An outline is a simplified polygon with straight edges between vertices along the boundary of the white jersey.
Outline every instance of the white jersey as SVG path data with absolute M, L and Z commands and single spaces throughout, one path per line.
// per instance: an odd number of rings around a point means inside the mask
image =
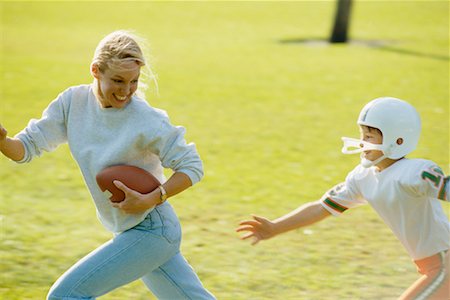
M 349 208 L 369 203 L 391 229 L 406 249 L 413 260 L 419 260 L 450 248 L 450 223 L 442 208 L 441 203 L 438 199 L 449 201 L 449 177 L 445 177 L 441 169 L 432 161 L 421 159 L 408 159 L 404 158 L 380 172 L 373 167 L 365 168 L 359 165 L 352 171 L 348 175 L 345 182 L 336 186 L 326 193 L 321 200 L 322 206 L 335 216 L 339 215 Z

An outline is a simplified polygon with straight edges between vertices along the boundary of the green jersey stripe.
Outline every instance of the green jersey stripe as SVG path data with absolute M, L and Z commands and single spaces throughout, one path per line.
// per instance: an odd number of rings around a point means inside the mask
M 324 203 L 328 205 L 331 208 L 341 213 L 342 213 L 348 209 L 348 208 L 341 205 L 337 203 L 331 199 L 330 198 L 326 198 L 324 201 Z
M 441 188 L 438 195 L 438 199 L 443 200 L 445 200 L 450 201 L 450 199 L 447 199 L 446 196 L 448 197 L 448 195 L 446 195 L 446 191 L 447 185 L 448 185 L 450 180 L 450 176 L 446 176 L 448 177 L 445 177 Z

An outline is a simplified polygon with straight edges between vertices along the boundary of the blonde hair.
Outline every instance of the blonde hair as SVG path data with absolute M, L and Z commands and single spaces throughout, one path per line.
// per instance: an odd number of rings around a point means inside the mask
M 96 48 L 92 62 L 92 64 L 96 64 L 100 72 L 104 72 L 106 69 L 119 70 L 126 70 L 125 66 L 127 62 L 134 62 L 145 69 L 141 71 L 141 78 L 139 81 L 137 95 L 143 97 L 148 86 L 146 82 L 152 81 L 155 86 L 156 94 L 158 90 L 158 87 L 155 75 L 151 69 L 145 57 L 144 52 L 139 44 L 144 45 L 146 44 L 144 40 L 130 31 L 124 30 L 119 30 L 111 33 L 106 36 L 101 40 Z

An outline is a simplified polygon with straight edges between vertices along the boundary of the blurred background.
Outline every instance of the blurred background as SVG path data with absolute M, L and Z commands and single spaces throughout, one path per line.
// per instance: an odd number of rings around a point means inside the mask
M 407 100 L 417 108 L 422 117 L 423 129 L 419 146 L 410 156 L 433 160 L 449 173 L 449 1 L 352 1 L 347 43 L 329 44 L 338 1 L 216 1 L 187 1 L 23 2 L 1 1 L 1 57 L 0 122 L 12 136 L 25 127 L 31 118 L 38 118 L 50 101 L 70 86 L 92 82 L 89 67 L 97 43 L 107 34 L 118 29 L 131 29 L 148 40 L 151 65 L 158 77 L 159 93 L 152 86 L 146 94 L 149 103 L 168 112 L 173 124 L 186 126 L 188 141 L 195 142 L 205 164 L 205 178 L 199 184 L 171 200 L 181 220 L 184 231 L 182 250 L 208 289 L 221 299 L 395 299 L 417 278 L 415 267 L 397 240 L 370 207 L 362 207 L 302 230 L 292 232 L 252 247 L 233 231 L 238 223 L 253 213 L 272 219 L 284 214 L 309 201 L 317 199 L 330 187 L 343 180 L 359 161 L 358 156 L 341 155 L 341 136 L 358 137 L 357 117 L 362 107 L 375 97 L 392 96 Z M 97 221 L 93 204 L 67 146 L 62 146 L 27 165 L 18 165 L 0 157 L 0 218 L 1 222 L 0 299 L 43 299 L 54 280 L 79 259 L 112 237 Z M 99 299 L 155 299 L 140 282 L 135 282 Z

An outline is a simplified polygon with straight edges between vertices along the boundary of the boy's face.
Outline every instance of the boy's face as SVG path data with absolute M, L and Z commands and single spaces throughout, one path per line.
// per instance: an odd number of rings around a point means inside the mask
M 364 126 L 360 126 L 360 136 L 361 140 L 374 144 L 382 144 L 383 139 L 382 134 L 379 130 L 371 128 Z M 372 161 L 374 161 L 383 155 L 383 152 L 379 150 L 370 150 L 368 151 L 363 151 L 363 155 L 365 159 Z

